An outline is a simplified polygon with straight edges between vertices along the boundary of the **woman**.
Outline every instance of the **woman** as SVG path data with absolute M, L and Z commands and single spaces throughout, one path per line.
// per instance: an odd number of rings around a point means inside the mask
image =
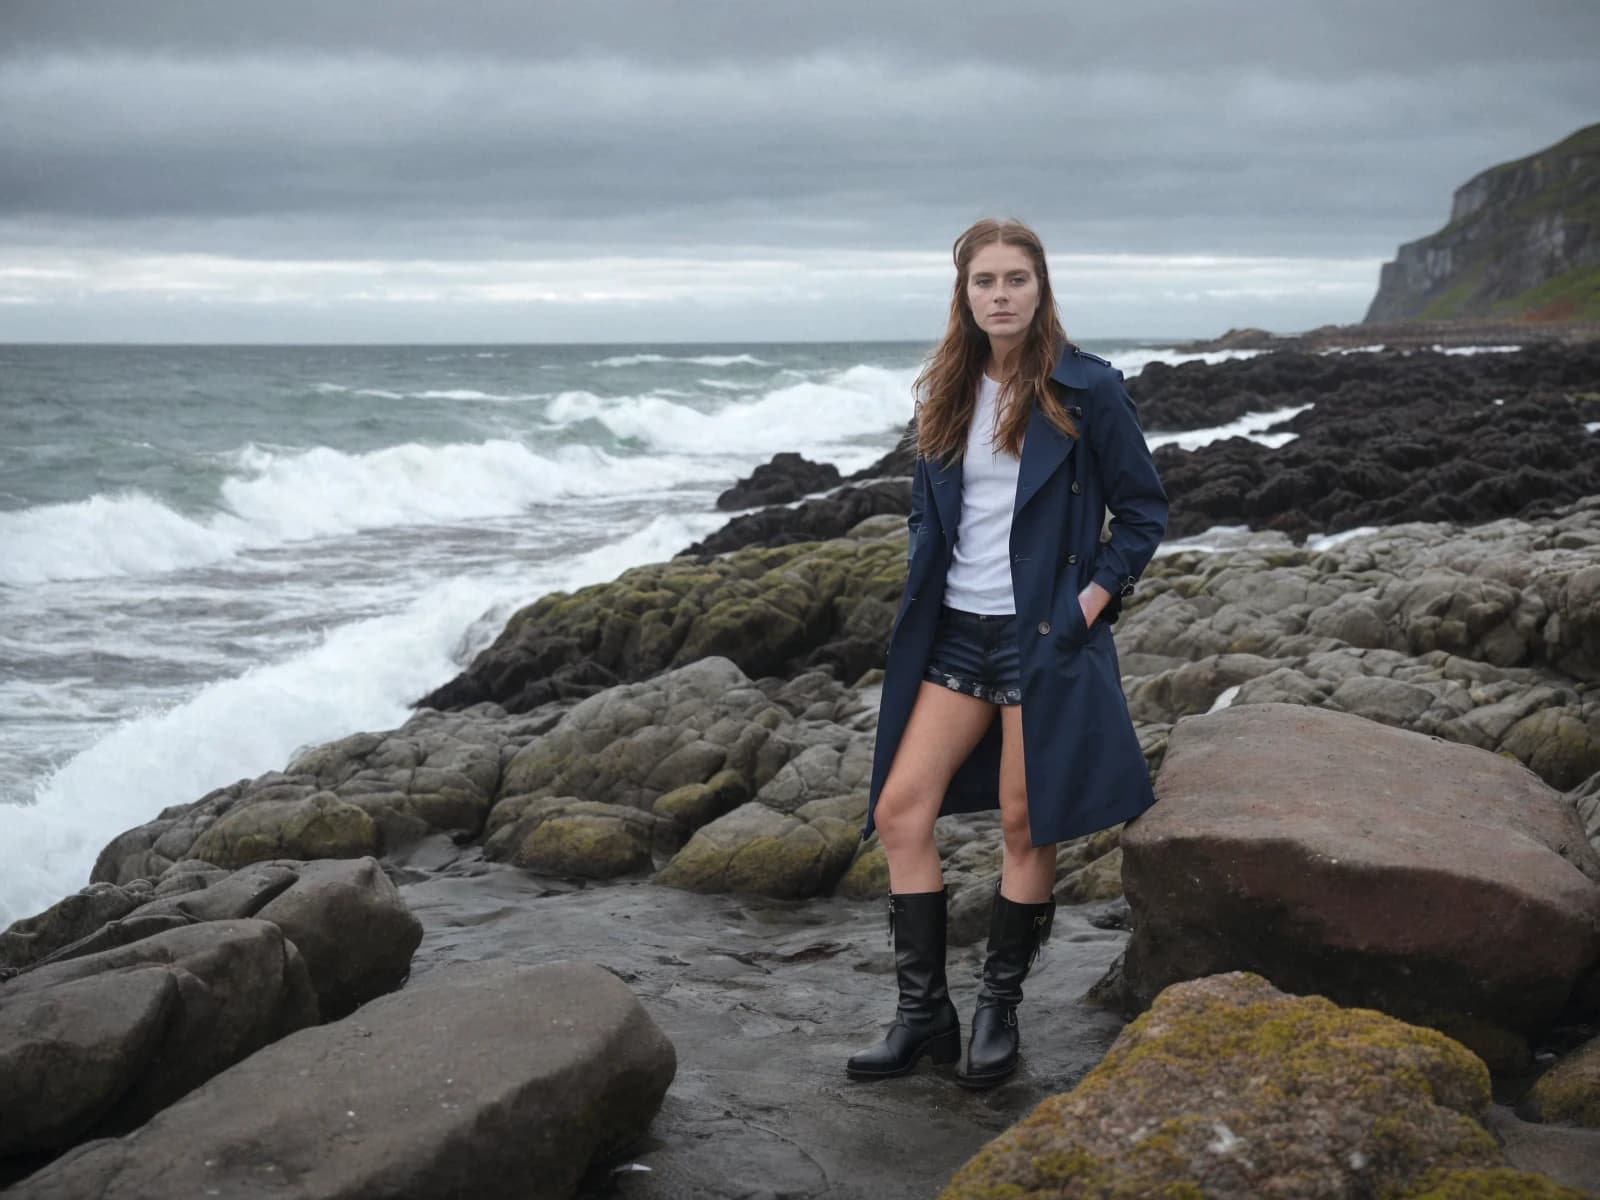
M 899 995 L 897 1015 L 882 1042 L 851 1057 L 846 1070 L 857 1079 L 905 1074 L 924 1054 L 943 1064 L 961 1058 L 959 1021 L 945 978 L 946 895 L 932 830 L 941 813 L 1000 808 L 1003 835 L 1002 875 L 994 896 L 987 951 L 967 1053 L 956 1074 L 967 1087 L 990 1087 L 1014 1071 L 1020 1048 L 1016 1014 L 1024 979 L 1053 918 L 1055 843 L 1134 818 L 1154 802 L 1145 761 L 1127 710 L 1109 626 L 1166 531 L 1167 501 L 1119 371 L 1067 341 L 1056 312 L 1042 245 L 1028 226 L 983 219 L 964 232 L 953 245 L 956 274 L 946 334 L 917 379 L 917 456 L 912 493 L 908 578 L 889 644 L 864 840 L 876 827 L 887 856 Z M 1106 509 L 1111 515 L 1108 540 L 1101 537 Z

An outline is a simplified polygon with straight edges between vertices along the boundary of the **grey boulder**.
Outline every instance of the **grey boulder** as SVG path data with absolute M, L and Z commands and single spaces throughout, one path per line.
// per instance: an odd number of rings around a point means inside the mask
M 443 970 L 341 1022 L 302 1031 L 250 1057 L 126 1137 L 89 1144 L 30 1177 L 10 1193 L 18 1200 L 95 1196 L 102 1200 L 162 1200 L 174 1196 L 266 1197 L 329 1200 L 470 1196 L 477 1200 L 569 1197 L 591 1163 L 625 1149 L 646 1132 L 676 1071 L 675 1050 L 626 985 L 599 966 L 576 962 L 523 968 L 495 962 Z

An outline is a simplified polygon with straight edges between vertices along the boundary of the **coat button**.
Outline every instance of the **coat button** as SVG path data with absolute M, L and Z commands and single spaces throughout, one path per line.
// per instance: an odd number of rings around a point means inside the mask
M 1069 553 L 1066 559 L 1067 564 L 1076 564 L 1078 561 L 1078 556 L 1074 553 Z
M 1072 494 L 1079 494 L 1082 490 L 1080 482 L 1075 480 L 1071 483 L 1070 490 Z
M 1037 626 L 1037 630 L 1040 635 L 1048 635 L 1050 631 L 1051 627 L 1048 621 L 1040 621 Z

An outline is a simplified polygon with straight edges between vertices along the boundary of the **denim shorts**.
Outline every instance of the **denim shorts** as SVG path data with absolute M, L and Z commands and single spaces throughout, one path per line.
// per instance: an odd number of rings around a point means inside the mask
M 925 679 L 990 703 L 1001 705 L 1021 704 L 1020 672 L 1015 615 L 1011 614 L 979 614 L 942 606 L 935 638 L 924 673 Z

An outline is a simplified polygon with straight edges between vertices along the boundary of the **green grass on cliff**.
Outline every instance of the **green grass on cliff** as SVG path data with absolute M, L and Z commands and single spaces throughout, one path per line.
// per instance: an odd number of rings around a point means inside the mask
M 1477 178 L 1489 180 L 1491 203 L 1468 216 L 1452 221 L 1421 242 L 1454 247 L 1459 265 L 1449 286 L 1429 299 L 1415 318 L 1429 320 L 1492 316 L 1547 321 L 1600 321 L 1600 265 L 1576 266 L 1518 295 L 1491 299 L 1492 289 L 1486 283 L 1491 264 L 1525 252 L 1526 230 L 1559 214 L 1570 230 L 1600 231 L 1600 126 L 1599 122 L 1578 131 L 1561 142 L 1524 158 L 1492 167 Z M 1495 191 L 1514 187 L 1516 174 L 1531 177 L 1536 189 L 1516 200 L 1494 198 Z M 1584 161 L 1577 169 L 1571 169 L 1574 158 Z
M 1534 288 L 1496 303 L 1490 310 L 1492 315 L 1515 316 L 1526 315 L 1535 319 L 1600 321 L 1600 265 L 1575 268 L 1559 275 Z

